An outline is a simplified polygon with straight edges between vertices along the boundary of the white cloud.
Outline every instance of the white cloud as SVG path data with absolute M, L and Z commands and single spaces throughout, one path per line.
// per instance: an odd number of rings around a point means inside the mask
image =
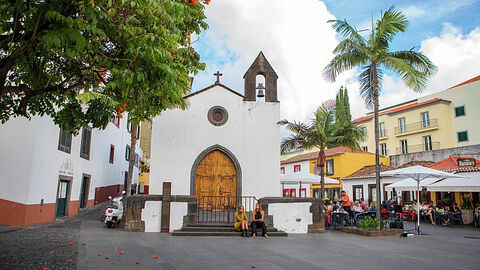
M 476 0 L 457 0 L 453 1 L 449 0 L 445 1 L 440 1 L 436 0 L 433 2 L 420 2 L 416 4 L 410 5 L 400 9 L 409 19 L 415 19 L 419 18 L 425 20 L 434 20 L 439 18 L 447 14 L 454 12 L 459 9 L 474 4 Z M 433 3 L 436 7 L 432 8 Z
M 434 64 L 437 65 L 438 71 L 429 81 L 425 91 L 421 94 L 416 93 L 404 86 L 402 82 L 397 78 L 393 78 L 389 76 L 384 76 L 383 94 L 381 97 L 381 106 L 387 106 L 428 94 L 444 90 L 452 86 L 479 75 L 480 73 L 480 66 L 479 62 L 480 56 L 480 26 L 466 34 L 463 34 L 461 29 L 457 28 L 450 24 L 444 24 L 442 33 L 438 36 L 429 38 L 422 41 L 420 51 L 427 55 Z
M 281 103 L 281 118 L 302 121 L 306 118 L 310 118 L 314 110 L 324 101 L 334 97 L 340 86 L 353 76 L 354 72 L 349 72 L 339 77 L 336 83 L 326 82 L 321 75 L 322 70 L 333 57 L 331 52 L 337 43 L 336 33 L 326 21 L 335 18 L 327 9 L 323 2 L 315 0 L 276 0 L 274 4 L 269 0 L 245 0 L 243 1 L 214 1 L 206 8 L 206 13 L 210 27 L 202 38 L 207 38 L 212 50 L 217 50 L 218 57 L 229 57 L 233 60 L 222 63 L 211 64 L 206 71 L 196 77 L 195 87 L 201 88 L 213 83 L 215 78 L 210 74 L 219 69 L 224 75 L 221 79 L 224 84 L 238 91 L 243 91 L 243 75 L 260 51 L 263 51 L 265 55 L 279 76 L 278 87 L 278 97 Z M 358 95 L 353 90 L 359 88 L 350 85 L 350 96 Z M 353 109 L 358 111 L 362 104 L 353 102 Z M 364 108 L 359 115 L 364 113 Z

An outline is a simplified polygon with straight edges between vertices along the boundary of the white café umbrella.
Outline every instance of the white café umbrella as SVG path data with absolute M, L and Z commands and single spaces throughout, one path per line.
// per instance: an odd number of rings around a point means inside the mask
M 385 190 L 390 191 L 394 189 L 397 191 L 416 191 L 417 189 L 417 181 L 411 178 L 406 178 L 392 184 L 385 186 Z M 433 183 L 439 181 L 439 179 L 437 178 L 427 178 L 422 180 L 418 183 L 419 187 L 423 188 L 428 186 Z
M 469 178 L 464 176 L 463 176 L 445 172 L 417 165 L 415 166 L 399 169 L 389 171 L 381 172 L 380 174 L 381 176 L 402 177 L 407 177 L 412 179 L 416 181 L 417 185 L 417 200 L 420 199 L 420 182 L 425 179 L 430 178 L 435 178 L 439 179 L 444 178 Z M 418 234 L 420 234 L 420 229 L 419 206 L 419 201 L 417 201 L 417 226 Z
M 320 175 L 313 174 L 308 172 L 309 171 L 298 171 L 300 172 L 296 172 L 285 174 L 281 174 L 280 178 L 280 182 L 282 185 L 287 184 L 298 184 L 301 189 L 301 184 L 320 184 L 321 179 Z M 331 178 L 325 177 L 324 178 L 324 183 L 327 184 L 339 184 L 339 181 Z
M 313 174 L 306 171 L 298 171 L 300 172 L 296 172 L 285 174 L 281 174 L 280 177 L 281 183 L 288 184 L 293 184 L 301 182 L 301 183 L 310 184 L 315 184 L 320 183 L 321 179 L 320 175 Z M 339 184 L 339 181 L 331 178 L 325 177 L 324 176 L 324 180 L 325 184 Z

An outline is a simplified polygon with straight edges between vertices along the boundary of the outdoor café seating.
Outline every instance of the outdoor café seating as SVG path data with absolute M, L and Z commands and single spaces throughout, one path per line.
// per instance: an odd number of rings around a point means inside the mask
M 349 225 L 350 222 L 349 221 L 348 213 L 332 212 L 331 215 L 331 225 L 332 229 L 337 230 L 341 230 L 345 225 Z

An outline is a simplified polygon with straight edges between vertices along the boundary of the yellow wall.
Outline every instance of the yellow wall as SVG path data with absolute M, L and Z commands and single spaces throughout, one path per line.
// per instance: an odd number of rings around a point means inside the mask
M 140 174 L 139 179 L 138 178 L 139 183 L 143 182 L 145 186 L 146 185 L 149 185 L 149 174 L 148 172 L 144 172 Z
M 380 139 L 380 144 L 386 143 L 387 149 L 387 156 L 401 154 L 401 140 L 407 140 L 407 144 L 409 148 L 409 153 L 424 151 L 423 145 L 425 136 L 431 135 L 433 150 L 439 149 L 450 148 L 454 146 L 452 138 L 450 117 L 451 110 L 449 104 L 444 102 L 438 102 L 389 115 L 387 114 L 379 116 L 379 123 L 385 123 L 386 136 Z M 430 121 L 432 127 L 402 134 L 395 134 L 395 128 L 399 126 L 399 118 L 405 117 L 406 125 L 422 122 L 421 113 L 428 112 Z M 374 120 L 372 119 L 358 124 L 362 127 L 367 127 L 367 138 L 365 142 L 361 143 L 361 146 L 367 146 L 369 152 L 375 152 L 374 127 Z
M 437 97 L 451 101 L 448 115 L 451 120 L 451 126 L 450 135 L 452 139 L 452 143 L 453 147 L 480 144 L 480 80 L 472 83 L 449 89 L 426 96 L 419 98 L 419 102 Z M 458 142 L 456 133 L 460 131 L 468 131 L 469 140 L 465 142 Z M 455 108 L 460 106 L 465 106 L 465 116 L 455 117 Z

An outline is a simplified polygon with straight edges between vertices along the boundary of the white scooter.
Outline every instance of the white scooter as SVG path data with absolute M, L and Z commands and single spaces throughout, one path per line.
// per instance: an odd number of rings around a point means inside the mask
M 115 225 L 120 223 L 122 219 L 123 215 L 123 203 L 122 201 L 123 197 L 117 197 L 112 199 L 111 195 L 109 198 L 111 201 L 111 205 L 109 205 L 105 213 L 105 222 L 108 228 L 113 228 Z M 124 191 L 121 193 L 123 194 L 126 192 Z

